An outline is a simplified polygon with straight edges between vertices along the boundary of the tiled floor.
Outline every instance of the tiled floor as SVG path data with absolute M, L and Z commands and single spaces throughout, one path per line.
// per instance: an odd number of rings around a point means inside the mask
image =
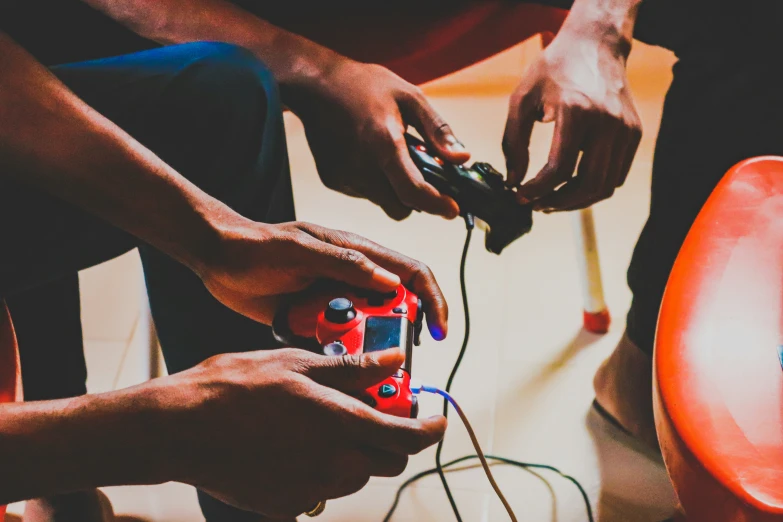
M 499 257 L 485 253 L 478 233 L 468 260 L 468 280 L 473 322 L 472 342 L 454 388 L 486 451 L 515 459 L 555 465 L 584 483 L 600 522 L 660 521 L 669 514 L 675 501 L 662 464 L 590 412 L 592 374 L 620 337 L 630 295 L 625 283 L 625 271 L 636 237 L 642 227 L 649 198 L 650 164 L 670 56 L 640 46 L 631 61 L 632 79 L 646 134 L 627 184 L 610 201 L 599 204 L 595 210 L 606 295 L 615 323 L 607 336 L 594 336 L 581 331 L 581 301 L 570 215 L 537 216 L 533 232 L 517 242 Z M 452 306 L 451 337 L 443 343 L 426 342 L 417 350 L 415 373 L 424 380 L 443 384 L 459 347 L 464 323 L 459 303 L 458 262 L 464 236 L 463 225 L 417 214 L 401 224 L 392 222 L 370 204 L 330 192 L 320 184 L 299 123 L 289 117 L 290 151 L 299 219 L 356 232 L 426 261 L 434 270 Z M 106 390 L 144 380 L 149 366 L 140 276 L 135 253 L 84 273 L 84 317 L 92 392 Z M 518 49 L 492 62 L 429 87 L 433 102 L 479 159 L 503 166 L 500 145 L 508 94 L 526 51 Z M 498 479 L 522 521 L 583 522 L 587 520 L 581 498 L 573 485 L 550 472 L 530 473 L 515 468 L 497 467 Z M 118 513 L 150 522 L 201 521 L 192 489 L 169 483 L 158 487 L 108 488 Z M 413 458 L 405 477 L 374 481 L 358 495 L 332 502 L 320 520 L 348 522 L 381 521 L 398 485 L 408 475 L 432 466 L 433 450 Z M 508 519 L 479 469 L 454 473 L 451 478 L 465 521 L 500 521 Z M 404 495 L 394 521 L 451 521 L 448 504 L 436 477 L 427 478 Z M 459 422 L 453 421 L 447 435 L 445 459 L 473 452 L 466 434 Z M 537 129 L 532 146 L 532 168 L 543 165 L 548 151 L 549 128 Z M 435 413 L 442 407 L 437 399 L 423 398 L 423 416 Z

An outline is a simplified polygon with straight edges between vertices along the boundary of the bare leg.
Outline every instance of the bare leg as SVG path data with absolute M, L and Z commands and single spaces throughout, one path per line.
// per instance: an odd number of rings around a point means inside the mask
M 627 335 L 623 336 L 611 356 L 601 365 L 594 378 L 594 386 L 597 404 L 604 415 L 608 414 L 620 427 L 658 452 L 659 448 L 654 419 L 652 397 L 652 359 L 634 344 Z

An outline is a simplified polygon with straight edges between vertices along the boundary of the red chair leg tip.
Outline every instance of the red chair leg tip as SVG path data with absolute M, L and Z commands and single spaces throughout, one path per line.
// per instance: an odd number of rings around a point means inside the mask
M 584 311 L 583 318 L 584 329 L 592 333 L 601 334 L 607 333 L 609 331 L 609 327 L 611 323 L 611 317 L 607 308 L 598 312 L 592 312 Z

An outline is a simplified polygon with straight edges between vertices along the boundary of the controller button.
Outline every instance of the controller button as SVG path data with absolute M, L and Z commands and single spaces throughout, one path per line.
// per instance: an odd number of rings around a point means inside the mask
M 407 309 L 404 307 L 397 307 L 393 309 L 393 313 L 400 314 L 407 314 Z
M 388 398 L 392 397 L 397 393 L 397 389 L 395 385 L 386 383 L 388 384 L 383 384 L 379 387 L 378 394 L 381 398 Z
M 433 158 L 438 165 L 442 166 L 444 165 L 444 161 L 440 158 L 439 157 L 435 157 Z
M 324 355 L 331 356 L 342 356 L 347 354 L 347 348 L 340 342 L 332 342 L 323 347 L 323 351 Z
M 426 147 L 422 144 L 417 144 L 419 145 L 416 145 L 415 149 L 419 151 L 419 152 L 426 153 L 428 152 Z
M 411 413 L 411 418 L 415 418 L 414 419 L 418 417 L 419 409 L 418 397 L 414 395 L 412 398 Z
M 346 298 L 337 298 L 329 302 L 325 315 L 326 320 L 338 324 L 344 324 L 349 322 L 357 316 L 352 302 Z
M 383 293 L 375 293 L 369 296 L 367 300 L 369 306 L 373 306 L 375 307 L 384 305 L 385 301 L 393 299 L 397 296 L 397 289 L 391 292 Z

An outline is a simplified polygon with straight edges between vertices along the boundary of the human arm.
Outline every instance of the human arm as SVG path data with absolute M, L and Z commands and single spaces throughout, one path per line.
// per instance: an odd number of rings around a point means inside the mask
M 431 272 L 424 265 L 356 236 L 302 223 L 268 225 L 247 220 L 196 187 L 121 129 L 85 104 L 39 63 L 7 37 L 0 35 L 0 177 L 37 187 L 78 206 L 146 241 L 194 270 L 216 297 L 232 308 L 263 322 L 270 323 L 276 295 L 301 290 L 317 278 L 334 279 L 381 291 L 393 289 L 401 280 L 422 296 L 430 313 L 430 324 L 445 332 L 446 306 Z
M 470 157 L 446 123 L 435 111 L 419 89 L 381 66 L 356 62 L 302 37 L 279 28 L 223 0 L 84 0 L 144 37 L 166 44 L 199 41 L 219 41 L 237 44 L 250 50 L 272 70 L 280 84 L 283 102 L 302 119 L 320 176 L 327 187 L 352 196 L 366 198 L 381 206 L 387 214 L 400 220 L 415 209 L 452 218 L 459 214 L 456 203 L 425 182 L 409 156 L 403 135 L 410 124 L 446 159 L 461 163 Z
M 399 418 L 382 414 L 343 393 L 357 392 L 395 373 L 405 358 L 399 349 L 347 358 L 320 356 L 292 349 L 278 351 L 220 355 L 193 369 L 121 391 L 62 400 L 0 405 L 0 504 L 36 497 L 111 485 L 148 484 L 177 481 L 195 485 L 237 507 L 275 517 L 294 517 L 323 500 L 348 495 L 362 488 L 371 476 L 396 476 L 404 470 L 408 457 L 440 440 L 447 424 L 442 417 L 420 420 Z

